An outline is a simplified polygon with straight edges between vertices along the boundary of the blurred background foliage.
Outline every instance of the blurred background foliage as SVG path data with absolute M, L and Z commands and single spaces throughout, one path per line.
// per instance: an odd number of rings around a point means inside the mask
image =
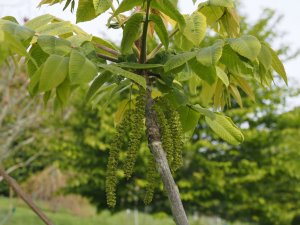
M 299 95 L 299 90 L 295 87 L 286 88 L 281 82 L 276 83 L 270 90 L 253 85 L 253 92 L 256 98 L 255 103 L 245 95 L 242 95 L 244 105 L 241 109 L 233 99 L 231 109 L 225 109 L 225 113 L 233 119 L 243 130 L 245 141 L 241 146 L 232 146 L 219 139 L 208 129 L 201 117 L 194 132 L 187 137 L 184 153 L 184 167 L 174 174 L 181 192 L 185 207 L 190 215 L 216 216 L 231 221 L 242 221 L 265 225 L 287 225 L 299 213 L 300 205 L 300 108 L 290 108 L 286 102 L 287 98 Z M 90 107 L 83 101 L 84 97 L 80 89 L 73 97 L 72 103 L 64 110 L 55 113 L 51 111 L 51 103 L 45 109 L 40 98 L 33 100 L 27 95 L 24 69 L 21 64 L 10 77 L 7 70 L 13 66 L 4 65 L 1 69 L 0 76 L 1 91 L 0 95 L 1 105 L 1 149 L 8 145 L 7 156 L 2 159 L 5 167 L 11 170 L 11 173 L 35 199 L 50 200 L 55 197 L 76 194 L 87 198 L 101 211 L 107 208 L 105 196 L 105 177 L 109 143 L 111 142 L 114 131 L 114 115 L 122 96 L 104 108 L 106 97 L 98 106 Z M 147 207 L 143 202 L 145 191 L 147 169 L 144 165 L 147 160 L 147 147 L 145 143 L 141 148 L 133 178 L 129 181 L 122 179 L 118 191 L 118 203 L 114 212 L 129 209 L 137 209 L 146 213 L 170 213 L 162 185 L 158 185 L 153 202 Z M 281 19 L 273 10 L 266 9 L 259 20 L 250 25 L 246 18 L 242 18 L 243 33 L 251 34 L 271 43 L 282 39 L 281 32 L 276 30 L 276 25 Z M 282 41 L 279 51 L 282 57 L 288 60 L 297 56 L 294 51 Z M 6 143 L 7 139 L 4 133 L 10 134 L 21 125 L 21 129 L 10 143 Z M 9 191 L 4 182 L 0 182 L 0 195 L 9 196 Z M 203 45 L 214 42 L 216 37 L 212 35 L 206 38 Z M 8 101 L 16 103 L 9 107 L 10 113 L 3 114 Z M 27 112 L 19 116 L 19 108 L 29 105 Z M 35 194 L 42 187 L 44 188 L 40 195 Z M 123 176 L 120 170 L 119 177 Z M 25 120 L 26 124 L 20 123 Z

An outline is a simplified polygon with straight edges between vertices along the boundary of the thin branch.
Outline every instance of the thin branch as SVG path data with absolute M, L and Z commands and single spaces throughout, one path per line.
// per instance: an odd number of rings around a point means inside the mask
M 24 162 L 19 163 L 11 167 L 6 170 L 6 173 L 9 174 L 17 170 L 18 169 L 22 168 L 27 166 L 35 160 L 40 156 L 43 155 L 42 151 L 35 154 L 28 159 Z M 0 182 L 4 179 L 2 178 L 4 177 L 0 176 Z
M 98 57 L 109 61 L 118 63 L 120 61 L 116 58 L 112 57 L 99 53 L 97 53 L 97 55 Z
M 161 42 L 160 44 L 156 46 L 156 47 L 147 57 L 147 61 L 155 56 L 159 50 L 163 47 L 163 45 Z M 177 28 L 172 32 L 170 33 L 168 38 L 170 39 L 171 38 L 180 30 Z
M 98 44 L 95 46 L 113 55 L 118 56 L 121 54 L 117 51 L 106 46 L 100 45 Z
M 6 172 L 1 166 L 0 168 L 0 174 L 3 178 L 8 184 L 19 196 L 40 218 L 46 225 L 54 225 L 48 217 L 42 212 L 40 208 L 37 207 L 30 197 L 25 194 L 17 182 L 9 175 Z

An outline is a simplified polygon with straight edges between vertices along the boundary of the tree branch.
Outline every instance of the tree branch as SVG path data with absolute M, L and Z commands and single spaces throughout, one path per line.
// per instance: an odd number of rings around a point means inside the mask
M 7 174 L 5 170 L 1 167 L 0 168 L 0 174 L 3 178 L 8 184 L 19 196 L 40 218 L 46 225 L 54 225 L 48 217 L 43 213 L 27 195 L 23 192 L 21 188 L 15 180 Z
M 160 175 L 167 193 L 171 208 L 174 219 L 177 225 L 189 225 L 189 223 L 183 206 L 178 188 L 173 178 L 166 156 L 165 152 L 162 146 L 160 130 L 159 129 L 159 125 L 157 121 L 157 116 L 153 108 L 154 103 L 152 97 L 152 85 L 149 77 L 147 73 L 147 70 L 143 70 L 142 73 L 145 77 L 147 86 L 146 93 L 146 110 L 145 114 L 146 120 L 146 128 L 148 140 L 148 145 L 152 153 L 156 163 L 156 167 Z M 146 13 L 143 29 L 141 51 L 139 63 L 144 64 L 147 60 L 147 37 L 149 18 L 150 4 L 151 0 L 147 0 Z
M 113 55 L 118 56 L 121 54 L 117 51 L 108 47 L 102 45 L 96 44 L 96 48 L 97 46 L 98 48 L 103 50 Z

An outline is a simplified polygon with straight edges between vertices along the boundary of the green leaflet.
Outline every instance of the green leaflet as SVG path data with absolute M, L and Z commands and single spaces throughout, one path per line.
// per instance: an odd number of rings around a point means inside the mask
M 28 59 L 27 66 L 27 71 L 30 77 L 33 75 L 38 68 L 39 67 L 44 63 L 49 56 L 50 55 L 45 52 L 44 52 L 38 44 L 33 44 L 29 51 L 30 57 L 34 60 Z
M 256 59 L 259 54 L 261 50 L 261 45 L 259 41 L 256 37 L 249 35 L 243 35 L 242 37 L 233 39 L 229 39 L 230 47 L 231 45 L 232 49 L 241 55 L 253 61 Z
M 89 21 L 95 18 L 96 16 L 94 5 L 92 0 L 79 0 L 78 5 L 78 7 L 76 13 L 76 23 L 82 22 Z
M 114 65 L 124 68 L 137 69 L 149 69 L 160 68 L 164 66 L 161 64 L 144 64 L 128 62 L 124 62 L 120 63 Z
M 121 44 L 121 51 L 123 54 L 130 53 L 132 48 L 133 43 L 138 39 L 141 33 L 141 23 L 143 22 L 144 16 L 142 13 L 135 13 L 128 19 L 125 25 L 125 27 L 123 31 L 123 36 Z
M 22 56 L 28 56 L 28 54 L 25 47 L 20 40 L 19 40 L 13 35 L 7 32 L 3 31 L 0 30 L 2 34 L 1 34 L 3 41 L 8 47 L 11 52 L 16 53 Z
M 224 12 L 224 8 L 223 7 L 211 6 L 204 6 L 199 9 L 199 10 L 206 18 L 207 25 L 214 27 L 214 26 L 217 22 L 222 16 Z
M 41 35 L 40 37 L 39 35 L 37 42 L 44 52 L 48 53 L 49 54 L 56 54 L 64 56 L 70 53 L 71 51 L 71 43 L 68 41 L 64 39 L 53 37 L 55 36 L 45 35 Z
M 195 128 L 198 123 L 200 115 L 199 112 L 198 112 L 194 110 L 190 107 L 186 106 L 180 106 L 182 107 L 178 108 L 178 113 L 179 113 L 182 126 L 183 131 L 186 132 L 187 132 L 191 130 L 195 129 Z
M 194 59 L 190 61 L 189 64 L 190 67 L 197 76 L 206 82 L 210 85 L 214 84 L 214 83 L 216 79 L 217 72 L 216 71 L 216 67 L 214 66 L 205 66 L 200 63 L 195 59 Z
M 42 65 L 42 66 L 37 69 L 39 70 L 36 70 L 34 74 L 30 77 L 30 82 L 28 86 L 28 91 L 31 96 L 35 96 L 38 92 L 38 86 L 40 78 L 43 68 L 44 65 Z
M 206 17 L 202 14 L 196 11 L 191 15 L 190 16 L 188 15 L 185 16 L 186 25 L 183 31 L 183 35 L 191 42 L 196 46 L 198 47 L 204 38 L 206 33 L 206 25 L 207 27 L 206 21 Z
M 95 94 L 103 84 L 109 80 L 112 76 L 110 72 L 106 71 L 105 71 L 97 77 L 95 79 L 92 83 L 88 90 L 87 94 L 86 95 L 86 100 L 89 101 Z
M 57 86 L 62 83 L 67 76 L 68 75 L 68 71 L 69 59 L 65 57 L 57 55 L 51 55 L 46 61 L 41 72 L 40 80 L 39 85 L 39 92 L 44 92 L 49 91 Z
M 133 9 L 133 7 L 142 5 L 143 4 L 143 0 L 123 0 L 120 4 L 119 6 L 114 13 L 113 16 L 116 16 L 121 13 Z
M 223 49 L 222 58 L 221 56 L 220 62 L 226 66 L 230 73 L 232 73 L 236 75 L 242 75 L 253 74 L 253 68 L 250 68 L 249 65 L 242 61 L 238 54 L 234 51 L 233 50 L 229 45 L 225 45 Z
M 71 85 L 70 81 L 68 77 L 66 77 L 66 78 L 56 89 L 56 93 L 57 97 L 60 101 L 62 106 L 66 105 L 67 102 L 71 93 Z
M 42 15 L 35 18 L 26 22 L 24 25 L 24 26 L 29 28 L 33 30 L 35 30 L 51 22 L 55 19 L 55 17 L 49 14 L 44 14 L 46 15 Z
M 279 58 L 277 54 L 271 47 L 264 43 L 262 44 L 267 47 L 269 50 L 271 54 L 272 58 L 272 66 L 275 71 L 280 75 L 285 82 L 287 86 L 288 82 L 286 72 L 283 64 Z
M 212 46 L 200 49 L 197 53 L 197 61 L 204 65 L 205 66 L 209 66 L 216 65 L 220 58 L 221 58 L 224 44 L 224 41 L 220 40 L 213 45 Z
M 93 79 L 96 76 L 97 72 L 97 68 L 93 62 L 92 62 L 88 59 L 82 54 L 78 51 L 77 50 L 73 50 L 70 55 L 69 70 L 71 84 L 77 84 L 81 85 L 82 84 L 87 83 Z
M 168 49 L 169 41 L 168 32 L 164 23 L 161 17 L 157 15 L 153 14 L 151 14 L 148 19 L 154 23 L 155 23 L 154 29 L 160 40 L 166 49 Z
M 32 38 L 35 32 L 30 29 L 27 28 L 15 23 L 8 20 L 0 19 L 0 30 L 4 31 L 4 32 L 8 33 L 16 38 L 21 41 L 24 41 L 30 39 L 28 38 Z
M 53 5 L 59 3 L 60 3 L 65 0 L 43 0 L 39 3 L 38 7 L 40 7 L 44 4 Z
M 66 34 L 68 33 L 72 33 L 73 31 L 73 27 L 71 23 L 67 21 L 63 21 L 61 22 L 57 22 L 49 24 L 46 24 L 36 29 L 36 32 L 42 35 L 53 35 L 53 36 Z
M 144 88 L 146 89 L 146 83 L 145 79 L 141 76 L 137 74 L 130 72 L 121 68 L 111 64 L 110 65 L 104 64 L 98 64 L 98 66 L 108 71 L 109 71 L 114 74 L 125 77 L 126 78 L 130 79 L 140 85 Z
M 181 14 L 170 0 L 152 0 L 151 3 L 151 7 L 157 9 L 165 14 L 177 22 L 181 31 L 183 31 L 186 24 L 183 15 Z
M 230 118 L 223 115 L 219 113 L 215 113 L 215 114 L 214 118 L 206 116 L 205 117 L 206 122 L 211 129 L 221 138 L 225 141 L 233 145 L 237 145 L 243 142 L 244 141 L 244 137 L 242 133 L 232 121 Z
M 183 65 L 195 57 L 197 53 L 195 52 L 187 52 L 183 53 L 170 57 L 165 64 L 164 67 L 165 72 L 168 72 L 179 67 Z
M 112 0 L 93 0 L 93 3 L 96 15 L 99 15 L 103 13 L 108 10 L 111 6 L 112 4 Z
M 217 66 L 216 67 L 216 74 L 217 76 L 225 85 L 227 88 L 229 85 L 229 80 L 227 75 L 224 71 L 224 70 Z
M 234 8 L 234 1 L 232 0 L 209 0 L 208 3 L 209 5 L 216 6 L 226 7 L 230 8 Z
M 263 45 L 261 46 L 261 50 L 258 56 L 258 59 L 260 63 L 264 66 L 265 70 L 269 70 L 272 66 L 272 56 L 271 52 L 267 46 Z

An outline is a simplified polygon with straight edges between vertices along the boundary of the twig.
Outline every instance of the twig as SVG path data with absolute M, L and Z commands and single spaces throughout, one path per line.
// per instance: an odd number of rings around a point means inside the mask
M 111 57 L 100 53 L 97 53 L 97 55 L 98 57 L 112 62 L 116 62 L 116 63 L 120 61 L 116 58 Z
M 121 54 L 117 51 L 108 47 L 101 45 L 98 44 L 95 46 L 111 54 L 117 56 Z
M 54 225 L 51 221 L 35 204 L 23 191 L 17 182 L 9 175 L 6 172 L 1 166 L 0 168 L 0 174 L 3 178 L 8 184 L 19 196 L 31 209 L 35 212 L 46 225 Z

